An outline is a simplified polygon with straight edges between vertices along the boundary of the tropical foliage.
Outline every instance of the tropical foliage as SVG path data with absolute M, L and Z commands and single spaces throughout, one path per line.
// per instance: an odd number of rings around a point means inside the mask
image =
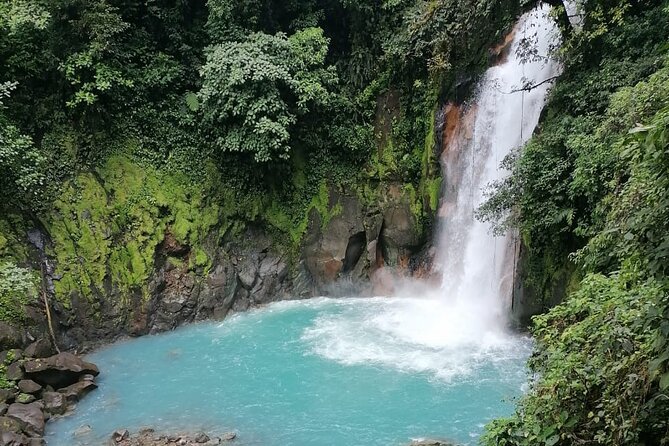
M 564 303 L 533 320 L 537 349 L 529 364 L 536 378 L 527 396 L 521 400 L 514 416 L 491 423 L 483 443 L 490 445 L 669 445 L 669 282 L 667 277 L 669 258 L 669 63 L 667 56 L 669 12 L 665 3 L 657 2 L 644 5 L 621 2 L 611 9 L 604 9 L 599 2 L 588 2 L 585 12 L 584 32 L 568 40 L 563 55 L 568 66 L 563 79 L 554 89 L 542 129 L 524 149 L 505 162 L 513 171 L 511 178 L 495 186 L 491 198 L 480 211 L 483 217 L 501 219 L 501 226 L 519 226 L 529 252 L 526 279 L 543 297 L 554 293 L 556 265 L 570 264 L 572 288 Z

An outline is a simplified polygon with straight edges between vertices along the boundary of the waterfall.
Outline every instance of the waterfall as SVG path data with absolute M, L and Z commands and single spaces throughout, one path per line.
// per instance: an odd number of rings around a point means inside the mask
M 454 383 L 506 363 L 524 363 L 531 350 L 531 341 L 508 331 L 506 319 L 513 283 L 515 257 L 513 236 L 493 237 L 488 225 L 477 221 L 473 215 L 484 198 L 483 190 L 487 184 L 508 174 L 499 168 L 503 158 L 530 138 L 538 122 L 552 77 L 559 72 L 560 66 L 549 57 L 552 43 L 557 43 L 557 29 L 548 14 L 549 7 L 542 7 L 524 15 L 499 50 L 498 63 L 482 76 L 473 98 L 467 104 L 447 106 L 444 114 L 443 151 L 444 186 L 439 213 L 440 226 L 436 241 L 438 255 L 434 266 L 443 278 L 441 286 L 419 280 L 396 281 L 393 297 L 359 298 L 334 312 L 321 313 L 301 338 L 315 355 L 347 365 L 371 365 L 423 374 Z
M 440 209 L 437 265 L 443 277 L 442 292 L 454 315 L 451 319 L 465 339 L 487 332 L 501 331 L 505 327 L 513 286 L 516 257 L 516 238 L 512 235 L 497 237 L 492 234 L 490 225 L 476 220 L 474 214 L 484 199 L 484 190 L 487 185 L 508 175 L 500 166 L 503 159 L 515 149 L 519 148 L 530 138 L 538 123 L 552 79 L 559 73 L 560 65 L 550 57 L 551 51 L 558 38 L 557 27 L 549 15 L 550 7 L 545 5 L 523 15 L 513 30 L 506 48 L 501 48 L 501 62 L 487 70 L 480 81 L 473 100 L 458 109 L 451 108 L 445 117 L 452 122 L 446 124 L 442 162 L 445 187 Z

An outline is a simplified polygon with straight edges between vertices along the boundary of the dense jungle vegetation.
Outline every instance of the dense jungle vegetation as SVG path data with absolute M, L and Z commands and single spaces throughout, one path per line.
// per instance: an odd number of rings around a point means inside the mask
M 250 221 L 269 229 L 288 250 L 299 246 L 310 210 L 328 215 L 327 188 L 347 186 L 373 201 L 379 182 L 395 181 L 405 185 L 423 222 L 435 213 L 439 183 L 434 119 L 441 104 L 460 95 L 488 63 L 488 50 L 532 2 L 508 0 L 192 0 L 0 0 L 0 321 L 22 321 L 21 304 L 37 297 L 39 277 L 28 268 L 23 232 L 29 224 L 42 226 L 53 240 L 53 258 L 71 273 L 55 285 L 59 300 L 75 289 L 89 295 L 108 273 L 126 288 L 142 287 L 152 267 L 153 251 L 170 225 L 176 238 L 195 247 L 194 267 L 207 268 L 209 259 L 198 247 L 209 230 L 237 231 Z M 485 445 L 669 445 L 669 119 L 669 3 L 657 0 L 590 0 L 581 5 L 582 25 L 571 27 L 559 2 L 555 2 L 564 42 L 558 53 L 565 70 L 553 89 L 539 129 L 529 144 L 504 162 L 514 174 L 492 188 L 480 216 L 498 223 L 498 229 L 519 228 L 525 247 L 524 280 L 546 304 L 566 294 L 564 302 L 534 320 L 537 349 L 529 364 L 537 376 L 514 416 L 489 424 Z M 377 122 L 389 96 L 398 98 L 391 123 Z
M 415 3 L 411 0 L 354 2 L 342 0 L 255 1 L 242 3 L 224 0 L 200 1 L 2 1 L 0 56 L 3 68 L 0 95 L 2 194 L 0 229 L 0 255 L 13 264 L 27 261 L 21 241 L 24 228 L 37 221 L 50 235 L 63 279 L 56 283 L 56 295 L 66 306 L 73 291 L 92 299 L 105 275 L 125 291 L 143 286 L 153 268 L 153 253 L 169 225 L 177 240 L 194 247 L 193 268 L 207 268 L 209 261 L 202 248 L 207 233 L 234 234 L 251 221 L 274 235 L 275 241 L 293 253 L 300 247 L 312 209 L 326 222 L 335 210 L 328 204 L 328 189 L 346 187 L 368 202 L 377 200 L 379 183 L 391 181 L 401 184 L 419 223 L 427 228 L 437 206 L 440 183 L 434 124 L 440 98 L 452 94 L 459 76 L 480 72 L 487 65 L 487 50 L 521 11 L 517 1 Z M 377 121 L 377 109 L 386 110 L 386 118 Z
M 527 250 L 525 280 L 549 302 L 556 288 L 567 288 L 565 302 L 533 320 L 537 346 L 529 365 L 536 376 L 528 395 L 520 401 L 515 416 L 491 423 L 484 443 L 491 445 L 669 445 L 669 203 L 669 7 L 666 2 L 587 2 L 584 7 L 585 19 L 581 32 L 566 32 L 561 56 L 565 72 L 554 88 L 538 132 L 527 146 L 504 161 L 514 174 L 492 188 L 490 197 L 480 211 L 483 217 L 499 222 L 499 228 L 518 227 Z

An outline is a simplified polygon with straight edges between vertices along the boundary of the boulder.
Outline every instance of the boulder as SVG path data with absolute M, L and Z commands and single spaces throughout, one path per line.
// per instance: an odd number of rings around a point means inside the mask
M 27 360 L 24 364 L 24 368 L 28 376 L 33 380 L 43 385 L 50 385 L 57 389 L 71 385 L 77 382 L 82 375 L 88 374 L 96 376 L 100 373 L 96 365 L 85 361 L 77 356 L 66 352 L 64 352 L 47 358 Z
M 126 429 L 122 429 L 124 430 L 117 430 L 112 434 L 112 438 L 114 442 L 119 443 L 129 438 L 130 434 L 128 430 Z
M 8 432 L 0 431 L 0 445 L 5 446 L 33 446 L 32 438 L 30 439 L 20 433 Z
M 51 356 L 55 354 L 56 352 L 52 345 L 47 339 L 41 339 L 34 342 L 27 347 L 24 352 L 24 355 L 29 358 L 46 358 Z
M 14 362 L 7 366 L 6 372 L 6 376 L 8 380 L 15 381 L 23 380 L 25 376 L 23 368 L 19 362 Z
M 18 420 L 5 416 L 0 416 L 0 432 L 9 432 L 20 433 L 22 432 L 23 424 Z
M 0 389 L 0 403 L 12 402 L 14 399 L 16 395 L 13 391 L 6 389 Z
M 35 382 L 31 380 L 22 380 L 18 382 L 18 387 L 21 391 L 21 392 L 29 394 L 35 394 L 42 390 L 42 386 Z
M 204 433 L 200 433 L 195 436 L 194 441 L 197 443 L 206 443 L 210 441 L 210 437 Z
M 87 394 L 98 387 L 93 381 L 83 380 L 61 389 L 58 392 L 64 395 L 65 399 L 70 403 L 75 403 L 79 401 Z
M 0 403 L 0 416 L 4 416 L 6 413 L 9 406 L 7 403 Z
M 221 436 L 221 440 L 224 441 L 230 441 L 234 440 L 237 436 L 238 435 L 234 432 L 227 432 Z
M 44 392 L 42 396 L 42 401 L 44 405 L 44 411 L 52 415 L 60 415 L 64 414 L 67 410 L 68 406 L 67 401 L 65 395 L 59 392 Z
M 0 350 L 4 350 L 16 348 L 20 347 L 22 343 L 22 337 L 19 331 L 13 326 L 3 321 L 0 321 Z
M 44 432 L 45 421 L 45 417 L 42 411 L 42 405 L 37 402 L 27 404 L 15 403 L 9 406 L 7 413 L 7 417 L 13 418 L 20 421 L 25 425 L 24 432 L 32 436 L 42 436 Z

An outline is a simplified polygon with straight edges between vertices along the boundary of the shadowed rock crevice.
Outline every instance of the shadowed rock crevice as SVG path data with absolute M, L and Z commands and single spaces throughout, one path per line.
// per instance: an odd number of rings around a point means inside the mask
M 363 231 L 357 233 L 350 237 L 346 249 L 344 261 L 343 263 L 342 274 L 347 274 L 351 272 L 359 262 L 362 255 L 365 250 L 367 243 L 366 233 Z

